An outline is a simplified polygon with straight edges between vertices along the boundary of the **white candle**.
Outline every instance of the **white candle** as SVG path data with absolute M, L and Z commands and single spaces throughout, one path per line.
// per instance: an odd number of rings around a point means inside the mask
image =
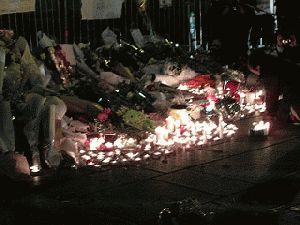
M 124 146 L 123 140 L 120 138 L 118 138 L 118 139 L 114 141 L 114 146 L 118 148 L 123 148 Z
M 203 141 L 200 141 L 196 144 L 200 146 L 204 145 L 204 142 Z
M 105 148 L 108 150 L 112 150 L 113 148 L 113 143 L 109 142 L 106 142 L 105 144 Z
M 164 142 L 168 137 L 169 131 L 164 127 L 157 127 L 155 130 L 156 135 L 158 143 L 159 142 Z
M 96 150 L 101 146 L 99 145 L 103 144 L 98 142 L 98 138 L 93 138 L 91 139 L 90 140 L 90 150 Z
M 152 150 L 151 149 L 151 145 L 149 144 L 147 144 L 144 149 L 146 151 Z
M 263 41 L 261 37 L 260 39 L 260 47 L 264 46 L 263 45 Z
M 205 122 L 202 124 L 204 125 L 203 132 L 203 143 L 206 144 L 207 144 L 207 123 Z
M 105 158 L 102 162 L 104 164 L 109 164 L 110 160 L 111 162 L 111 157 L 109 157 Z
M 196 143 L 197 139 L 197 137 L 196 136 L 192 136 L 190 139 L 191 143 L 194 144 Z
M 30 168 L 31 172 L 35 173 L 38 172 L 39 172 L 39 167 L 37 166 L 31 166 Z
M 188 125 L 190 121 L 190 118 L 187 112 L 185 111 L 181 113 L 180 118 L 180 122 L 184 125 Z
M 265 121 L 260 121 L 256 126 L 255 124 L 254 131 L 262 130 L 264 134 L 264 135 L 268 135 L 269 134 L 270 124 L 269 122 L 265 123 L 263 122 Z
M 181 124 L 180 120 L 175 120 L 174 125 L 175 125 L 175 129 L 178 129 L 179 128 Z
M 221 115 L 219 118 L 219 138 L 222 139 L 224 138 L 223 128 L 223 124 L 221 123 L 223 123 L 223 119 Z
M 245 104 L 245 100 L 246 94 L 243 92 L 241 92 L 240 95 L 240 104 Z
M 166 119 L 167 126 L 166 124 L 167 128 L 167 130 L 171 131 L 169 132 L 174 132 L 175 128 L 175 119 L 174 121 L 173 117 L 170 116 L 167 118 Z
M 150 156 L 151 155 L 147 154 L 145 155 L 144 156 L 145 160 L 146 159 L 150 158 Z
M 105 154 L 102 152 L 100 152 L 97 157 L 98 160 L 103 160 L 105 158 Z

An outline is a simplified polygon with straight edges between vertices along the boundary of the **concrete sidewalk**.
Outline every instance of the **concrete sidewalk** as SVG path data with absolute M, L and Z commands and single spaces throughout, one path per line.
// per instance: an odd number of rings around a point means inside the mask
M 238 121 L 239 132 L 238 136 L 228 142 L 216 145 L 200 150 L 188 150 L 180 149 L 173 155 L 160 159 L 134 165 L 103 168 L 84 167 L 76 170 L 68 169 L 59 171 L 34 178 L 33 184 L 20 184 L 7 180 L 2 186 L 7 182 L 6 191 L 1 193 L 3 199 L 0 212 L 0 224 L 18 224 L 26 222 L 34 224 L 158 224 L 158 214 L 173 202 L 191 198 L 197 199 L 199 208 L 207 213 L 202 222 L 198 220 L 195 224 L 224 224 L 229 221 L 233 224 L 300 224 L 298 208 L 300 204 L 300 127 L 293 126 L 271 121 L 271 131 L 269 137 L 265 139 L 259 139 L 248 137 L 248 127 L 254 121 L 260 121 L 261 117 L 252 117 Z M 7 191 L 13 189 L 13 194 Z

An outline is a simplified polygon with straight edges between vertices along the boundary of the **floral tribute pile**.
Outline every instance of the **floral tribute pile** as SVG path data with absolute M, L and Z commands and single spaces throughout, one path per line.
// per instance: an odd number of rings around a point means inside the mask
M 22 82 L 22 76 L 31 78 L 37 72 L 42 79 L 42 85 L 33 86 L 33 90 L 41 94 L 45 96 L 54 96 L 63 101 L 67 108 L 66 113 L 60 118 L 61 128 L 55 132 L 60 132 L 57 148 L 71 156 L 76 164 L 93 165 L 100 166 L 159 158 L 163 155 L 169 155 L 179 148 L 191 149 L 196 148 L 202 148 L 214 142 L 223 141 L 231 137 L 238 129 L 233 125 L 233 121 L 263 108 L 262 104 L 255 104 L 261 99 L 261 95 L 244 85 L 245 81 L 243 74 L 238 71 L 228 70 L 217 63 L 209 53 L 200 49 L 195 52 L 188 52 L 185 48 L 165 39 L 157 38 L 155 42 L 151 42 L 140 48 L 122 38 L 115 42 L 101 46 L 93 47 L 89 44 L 60 45 L 40 31 L 38 47 L 27 52 L 34 61 L 35 66 L 38 70 L 29 69 L 19 72 L 20 77 L 14 76 L 14 72 L 6 70 L 10 75 L 11 83 Z M 25 87 L 21 90 L 5 90 L 4 97 L 15 105 L 32 90 Z M 21 52 L 15 52 L 5 64 L 17 63 L 15 67 L 8 67 L 18 69 L 22 62 L 15 60 Z M 6 35 L 2 35 L 0 45 L 10 52 L 9 44 L 5 42 Z M 0 87 L 2 87 L 4 72 L 4 65 L 0 66 Z M 15 110 L 12 115 L 22 120 L 22 116 Z M 10 35 L 11 44 L 17 39 Z M 15 93 L 19 93 L 16 99 Z

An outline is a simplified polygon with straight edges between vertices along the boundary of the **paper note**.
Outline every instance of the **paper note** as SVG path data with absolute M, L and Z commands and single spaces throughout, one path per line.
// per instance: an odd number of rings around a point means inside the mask
M 140 30 L 141 29 L 133 29 L 132 28 L 131 33 L 136 45 L 138 46 L 136 47 L 142 48 L 144 46 L 145 42 L 145 40 Z
M 35 0 L 0 0 L 0 5 L 1 3 L 0 10 L 0 15 L 6 14 L 19 13 L 35 11 Z
M 105 19 L 114 19 L 119 18 L 121 17 L 122 5 L 124 1 L 125 0 L 84 0 L 86 1 L 82 1 L 82 7 L 81 12 L 82 10 L 82 19 L 84 20 Z
M 172 5 L 172 0 L 159 0 L 160 6 L 160 8 L 171 7 Z

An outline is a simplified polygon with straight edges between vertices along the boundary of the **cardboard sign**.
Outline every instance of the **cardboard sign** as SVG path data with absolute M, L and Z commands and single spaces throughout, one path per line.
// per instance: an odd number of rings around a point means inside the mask
M 17 13 L 21 13 L 35 11 L 35 0 L 1 0 L 0 15 L 7 14 Z
M 121 17 L 122 5 L 124 1 L 125 0 L 84 0 L 86 1 L 82 1 L 82 9 L 81 7 L 82 15 L 82 19 L 84 20 L 105 19 L 116 19 Z
M 160 5 L 160 8 L 171 7 L 172 5 L 172 0 L 161 0 L 159 1 Z

